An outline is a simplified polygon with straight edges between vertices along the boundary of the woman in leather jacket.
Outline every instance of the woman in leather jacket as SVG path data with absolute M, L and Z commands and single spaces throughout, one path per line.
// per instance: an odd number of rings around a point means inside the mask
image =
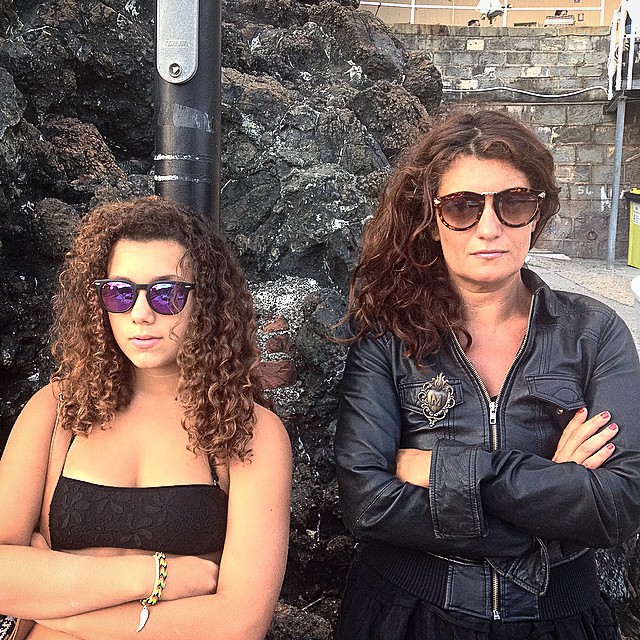
M 361 549 L 350 570 L 336 634 L 337 640 L 490 639 L 618 639 L 617 623 L 599 591 L 593 548 L 616 546 L 640 529 L 640 371 L 636 348 L 627 327 L 611 309 L 589 297 L 552 290 L 524 264 L 527 253 L 560 206 L 552 155 L 527 126 L 502 112 L 482 111 L 453 115 L 432 130 L 409 151 L 386 185 L 377 212 L 366 226 L 361 259 L 353 275 L 349 319 L 354 330 L 343 379 L 335 445 L 341 503 L 346 524 L 359 540 Z

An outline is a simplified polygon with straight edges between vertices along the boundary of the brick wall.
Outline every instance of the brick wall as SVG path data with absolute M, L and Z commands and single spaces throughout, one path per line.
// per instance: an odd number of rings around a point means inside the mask
M 609 29 L 602 27 L 499 28 L 495 27 L 459 27 L 403 24 L 393 26 L 394 33 L 408 48 L 429 51 L 442 76 L 446 102 L 505 109 L 530 123 L 553 152 L 562 189 L 560 213 L 538 242 L 538 248 L 567 254 L 572 257 L 606 258 L 611 197 L 616 124 L 616 113 L 606 113 L 607 62 L 609 47 Z M 627 104 L 621 179 L 621 190 L 640 185 L 640 104 L 631 102 Z M 619 210 L 616 258 L 625 260 L 628 241 L 628 209 L 623 199 Z M 544 97 L 533 96 L 529 93 L 544 94 Z M 561 96 L 573 92 L 577 95 Z

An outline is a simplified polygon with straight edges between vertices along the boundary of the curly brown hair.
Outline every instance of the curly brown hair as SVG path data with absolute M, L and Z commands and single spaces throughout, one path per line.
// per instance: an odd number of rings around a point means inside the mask
M 205 452 L 212 465 L 232 458 L 244 459 L 251 453 L 248 447 L 254 427 L 254 402 L 265 404 L 257 372 L 259 361 L 253 305 L 243 273 L 235 258 L 206 219 L 178 204 L 152 196 L 129 201 L 102 204 L 91 211 L 84 220 L 59 277 L 59 289 L 53 300 L 54 317 L 52 351 L 57 367 L 51 379 L 61 387 L 60 419 L 62 425 L 77 434 L 89 434 L 93 427 L 107 425 L 117 411 L 128 405 L 132 398 L 132 365 L 119 348 L 112 334 L 107 315 L 100 305 L 93 281 L 106 276 L 109 256 L 116 242 L 121 239 L 137 241 L 168 240 L 181 244 L 187 250 L 182 261 L 187 261 L 193 273 L 192 311 L 177 358 L 179 373 L 177 396 L 183 408 L 183 426 L 189 435 L 190 449 Z
M 505 161 L 526 175 L 532 188 L 546 191 L 531 241 L 533 245 L 559 207 L 558 189 L 554 172 L 554 161 L 550 152 L 529 127 L 503 112 L 483 110 L 450 114 L 420 139 L 403 157 L 384 188 L 375 214 L 365 226 L 361 258 L 351 278 L 349 311 L 346 319 L 351 322 L 354 333 L 350 342 L 366 335 L 381 335 L 388 330 L 404 341 L 407 356 L 419 363 L 426 355 L 439 351 L 443 335 L 452 330 L 462 333 L 470 344 L 471 337 L 465 329 L 462 301 L 451 283 L 440 244 L 432 235 L 436 228 L 436 215 L 432 200 L 437 194 L 441 178 L 455 160 L 464 156 Z

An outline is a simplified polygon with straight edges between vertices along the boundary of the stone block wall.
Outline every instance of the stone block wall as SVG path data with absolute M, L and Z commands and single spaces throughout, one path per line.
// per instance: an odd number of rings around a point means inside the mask
M 493 27 L 455 27 L 436 25 L 403 25 L 393 25 L 395 35 L 410 49 L 430 52 L 434 63 L 442 73 L 445 108 L 460 102 L 465 108 L 474 106 L 504 109 L 530 123 L 552 150 L 557 164 L 557 174 L 561 187 L 561 211 L 538 241 L 538 248 L 567 254 L 572 257 L 606 258 L 608 241 L 616 128 L 616 112 L 606 113 L 607 62 L 609 47 L 609 29 L 604 27 L 503 28 Z M 640 103 L 628 102 L 624 127 L 621 190 L 640 186 Z M 626 259 L 629 228 L 628 206 L 623 198 L 619 207 L 616 259 Z

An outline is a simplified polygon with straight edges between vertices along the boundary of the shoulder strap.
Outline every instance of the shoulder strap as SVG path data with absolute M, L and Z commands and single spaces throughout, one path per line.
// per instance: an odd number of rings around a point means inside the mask
M 60 401 L 60 397 L 56 407 L 56 416 L 51 438 L 43 497 L 39 530 L 49 545 L 51 545 L 49 530 L 49 514 L 50 506 L 54 491 L 63 468 L 66 457 L 73 435 L 71 431 L 63 428 L 59 425 Z

